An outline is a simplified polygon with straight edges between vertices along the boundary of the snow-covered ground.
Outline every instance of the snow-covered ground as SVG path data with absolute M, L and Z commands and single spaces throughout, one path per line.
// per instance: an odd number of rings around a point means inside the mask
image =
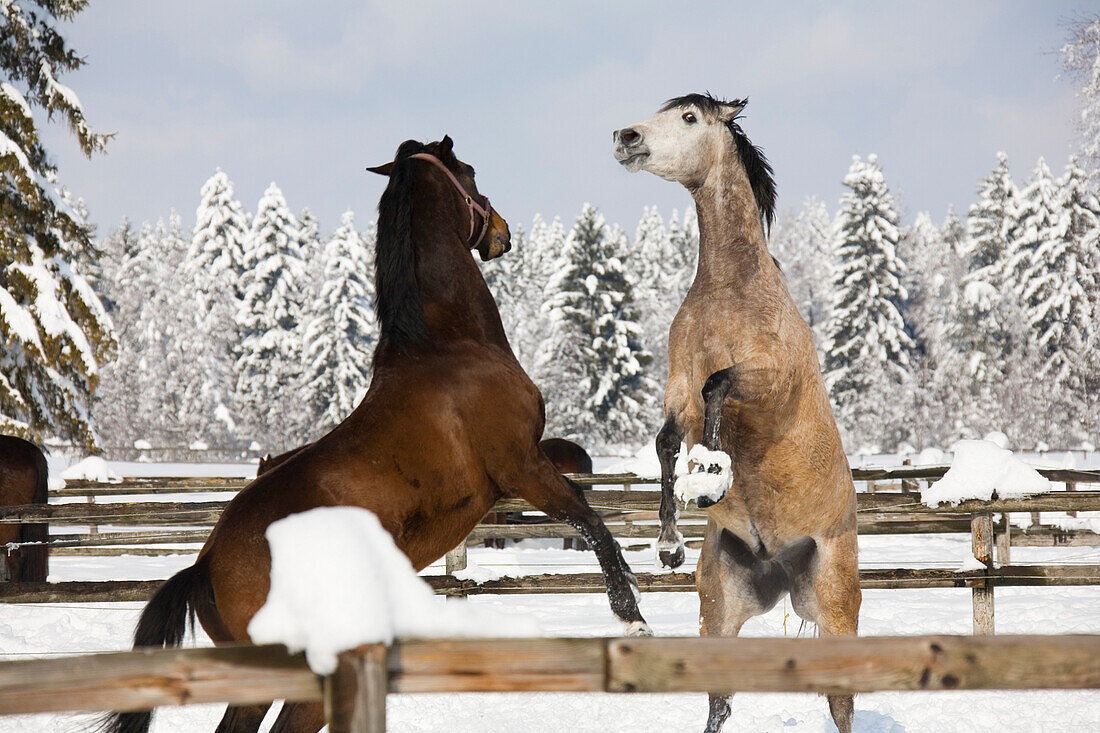
M 391 731 L 517 732 L 698 731 L 703 729 L 707 708 L 705 695 L 618 695 L 543 694 L 393 695 L 388 702 Z M 1100 692 L 880 693 L 856 697 L 856 730 L 863 733 L 909 731 L 1100 731 Z M 127 649 L 140 604 L 0 605 L 0 653 L 5 659 Z M 966 634 L 971 630 L 970 592 L 964 589 L 864 591 L 860 630 L 863 635 Z M 999 633 L 1100 633 L 1100 588 L 1000 588 L 996 594 L 996 624 Z M 468 601 L 497 613 L 535 617 L 544 634 L 558 636 L 611 636 L 622 632 L 603 595 L 479 596 Z M 809 694 L 745 694 L 736 696 L 727 731 L 834 731 L 824 699 Z M 501 550 L 470 548 L 470 575 L 479 577 L 554 572 L 590 572 L 599 569 L 592 553 L 561 550 L 559 541 L 535 540 Z M 861 536 L 862 567 L 959 567 L 971 553 L 968 535 Z M 193 554 L 165 557 L 59 557 L 51 561 L 51 580 L 128 579 L 163 578 L 191 563 Z M 643 593 L 642 609 L 657 635 L 697 634 L 697 600 L 692 593 Z M 212 731 L 221 715 L 222 705 L 159 709 L 154 730 L 162 732 Z M 252 466 L 110 464 L 115 473 L 132 476 L 137 466 L 147 475 L 251 475 Z M 1014 563 L 1100 563 L 1100 548 L 1016 548 L 1012 548 Z M 75 731 L 90 720 L 87 716 L 43 715 L 0 718 L 0 731 Z M 781 603 L 771 612 L 746 624 L 745 636 L 808 635 L 787 604 Z M 657 572 L 652 547 L 626 550 L 627 561 L 639 572 Z M 699 552 L 688 549 L 686 569 L 693 567 Z M 441 564 L 425 570 L 425 574 L 443 573 Z M 597 461 L 597 468 L 607 470 L 612 461 Z M 200 633 L 199 644 L 210 643 Z

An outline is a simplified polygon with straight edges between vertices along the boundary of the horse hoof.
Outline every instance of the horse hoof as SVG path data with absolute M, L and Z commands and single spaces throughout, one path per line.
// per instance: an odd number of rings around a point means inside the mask
M 654 635 L 648 624 L 644 621 L 635 621 L 627 624 L 625 632 L 625 637 L 651 637 Z
M 664 550 L 659 550 L 659 559 L 662 565 L 670 569 L 675 569 L 679 567 L 683 564 L 685 558 L 684 547 L 681 545 L 670 551 Z

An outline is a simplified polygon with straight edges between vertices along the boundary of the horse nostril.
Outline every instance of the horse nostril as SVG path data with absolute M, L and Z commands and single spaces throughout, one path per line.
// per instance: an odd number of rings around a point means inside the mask
M 641 135 L 636 130 L 629 128 L 619 131 L 619 136 L 622 142 L 628 145 L 632 145 L 641 140 Z

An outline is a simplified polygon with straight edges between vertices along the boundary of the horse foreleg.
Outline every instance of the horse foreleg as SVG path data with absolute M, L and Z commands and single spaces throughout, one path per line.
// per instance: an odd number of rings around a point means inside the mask
M 597 555 L 605 580 L 612 612 L 627 626 L 627 635 L 651 635 L 650 630 L 638 608 L 639 593 L 635 577 L 623 557 L 619 546 L 598 514 L 590 508 L 580 486 L 566 479 L 541 452 L 527 465 L 498 480 L 498 484 L 507 488 L 556 521 L 564 522 L 574 527 Z
M 675 465 L 683 437 L 683 433 L 673 416 L 669 416 L 656 439 L 656 447 L 661 469 L 660 531 L 657 543 L 658 557 L 661 564 L 671 569 L 679 567 L 684 562 L 684 539 L 677 527 L 679 512 L 677 500 L 674 495 Z

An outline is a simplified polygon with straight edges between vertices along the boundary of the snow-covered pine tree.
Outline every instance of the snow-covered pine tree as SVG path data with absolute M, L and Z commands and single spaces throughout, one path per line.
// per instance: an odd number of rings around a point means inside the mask
M 904 231 L 899 246 L 899 254 L 907 266 L 901 281 L 907 294 L 903 316 L 916 340 L 911 367 L 913 412 L 911 442 L 918 448 L 947 444 L 956 427 L 957 414 L 944 406 L 957 404 L 957 374 L 948 374 L 959 365 L 947 336 L 948 315 L 956 297 L 958 258 L 954 245 L 945 239 L 942 229 L 935 226 L 927 212 L 917 214 L 913 225 Z
M 72 252 L 91 249 L 90 230 L 70 204 L 39 136 L 33 109 L 43 110 L 48 119 L 61 118 L 73 133 L 86 156 L 102 150 L 108 137 L 91 132 L 76 94 L 57 78 L 83 65 L 83 59 L 67 45 L 58 25 L 81 11 L 86 3 L 76 0 L 62 3 L 25 1 L 0 3 L 0 154 L 0 274 L 0 432 L 38 439 L 55 435 L 94 450 L 98 440 L 88 412 L 101 364 L 109 358 L 115 345 L 111 321 L 92 288 L 72 265 Z
M 188 355 L 181 353 L 179 336 L 182 320 L 179 310 L 180 292 L 177 271 L 186 251 L 179 215 L 172 211 L 167 223 L 162 219 L 154 226 L 144 223 L 111 281 L 113 285 L 110 295 L 115 301 L 114 317 L 119 336 L 119 354 L 115 361 L 105 366 L 95 404 L 96 419 L 112 450 L 130 449 L 138 439 L 158 446 L 178 445 L 187 436 L 180 426 L 183 396 L 175 387 L 181 364 L 190 364 Z
M 355 227 L 353 212 L 347 211 L 342 216 L 340 225 L 325 244 L 322 258 L 325 264 L 323 272 L 324 282 L 316 303 L 308 310 L 315 314 L 305 330 L 304 398 L 320 421 L 316 428 L 319 434 L 337 425 L 354 410 L 370 382 L 372 354 L 377 340 L 377 328 L 373 307 L 374 297 L 372 256 Z
M 538 360 L 551 335 L 550 310 L 543 306 L 552 293 L 550 284 L 554 277 L 565 247 L 566 234 L 560 218 L 556 216 L 549 224 L 536 214 L 522 250 L 505 256 L 519 255 L 517 278 L 520 285 L 511 289 L 514 294 L 514 311 L 511 328 L 508 333 L 513 350 L 521 364 L 540 386 Z
M 769 240 L 770 248 L 781 265 L 785 283 L 800 312 L 813 330 L 819 357 L 823 357 L 823 349 L 826 338 L 825 327 L 828 322 L 831 305 L 832 231 L 832 223 L 825 203 L 813 197 L 808 197 L 797 215 L 790 211 L 782 212 L 773 227 Z
M 902 315 L 907 295 L 901 281 L 905 267 L 897 252 L 899 237 L 897 211 L 875 154 L 863 161 L 857 155 L 842 183 L 850 189 L 841 199 L 836 228 L 832 314 L 827 327 L 828 340 L 825 358 L 826 379 L 842 426 L 855 440 L 854 448 L 881 446 L 892 447 L 909 438 L 905 402 L 897 397 L 909 393 L 911 354 L 914 344 Z
M 1001 405 L 998 395 L 1003 384 L 1006 364 L 1011 362 L 1013 352 L 1018 346 L 1021 318 L 1018 301 L 1008 284 L 1011 255 L 1009 236 L 1019 205 L 1019 194 L 1011 178 L 1007 156 L 1000 151 L 995 168 L 977 185 L 977 200 L 968 210 L 964 257 L 966 270 L 951 310 L 953 316 L 946 335 L 965 368 L 963 375 L 967 390 L 965 398 L 958 408 L 960 415 L 959 437 L 979 437 L 994 429 L 1005 429 L 1001 416 Z
M 595 332 L 592 347 L 596 360 L 591 384 L 595 386 L 586 401 L 586 407 L 595 415 L 599 442 L 608 447 L 622 446 L 635 449 L 659 428 L 661 416 L 659 408 L 661 385 L 649 375 L 654 356 L 643 341 L 638 309 L 634 296 L 636 282 L 623 262 L 623 254 L 629 252 L 629 243 L 624 232 L 616 225 L 600 243 L 601 251 L 593 274 L 596 278 L 596 295 Z
M 235 427 L 230 412 L 236 385 L 235 349 L 240 339 L 236 318 L 240 305 L 245 264 L 245 242 L 249 229 L 244 209 L 235 196 L 233 182 L 219 167 L 203 185 L 180 283 L 182 320 L 178 337 L 180 350 L 191 357 L 180 366 L 178 388 L 182 395 L 181 425 L 184 429 L 183 445 L 199 439 L 214 444 L 231 444 Z
M 1080 105 L 1078 124 L 1082 137 L 1082 152 L 1086 169 L 1091 174 L 1094 186 L 1100 175 L 1100 18 L 1092 18 L 1076 24 L 1071 28 L 1069 42 L 1062 48 L 1063 68 L 1081 84 L 1077 94 Z
M 1009 264 L 1006 271 L 1006 285 L 1013 290 L 1020 299 L 1029 322 L 1034 322 L 1037 303 L 1034 299 L 1035 280 L 1042 275 L 1045 265 L 1038 256 L 1039 249 L 1054 237 L 1062 214 L 1059 187 L 1045 160 L 1040 156 L 1031 177 L 1019 195 L 1017 208 L 1008 233 L 1010 251 Z
M 1064 176 L 1053 185 L 1055 200 L 1049 204 L 1052 208 L 1049 224 L 1034 251 L 1033 260 L 1027 272 L 1026 287 L 1021 294 L 1042 362 L 1038 377 L 1048 383 L 1057 399 L 1052 419 L 1066 442 L 1062 445 L 1076 444 L 1086 437 L 1078 432 L 1078 417 L 1085 390 L 1083 367 L 1087 356 L 1087 343 L 1094 319 L 1093 302 L 1098 284 L 1097 253 L 1086 248 L 1088 234 L 1100 225 L 1100 205 L 1075 157 L 1068 162 Z M 1047 206 L 1040 200 L 1035 207 L 1025 209 L 1036 213 L 1029 222 L 1041 225 L 1034 220 Z M 1025 222 L 1025 231 L 1030 233 L 1031 227 Z
M 308 310 L 310 305 L 316 302 L 324 284 L 324 272 L 326 265 L 324 256 L 325 244 L 321 241 L 320 230 L 320 223 L 309 207 L 303 207 L 298 216 L 299 230 L 299 240 L 302 258 L 306 264 L 307 280 L 303 290 L 304 301 Z M 309 312 L 304 320 L 304 324 L 308 324 L 316 314 Z
M 667 380 L 668 361 L 667 342 L 670 323 L 681 303 L 673 301 L 679 286 L 682 253 L 674 249 L 664 222 L 656 206 L 645 208 L 636 228 L 631 250 L 632 273 L 637 283 L 635 290 L 639 313 L 639 320 L 646 348 L 654 356 L 650 373 L 663 386 Z M 660 421 L 660 414 L 648 418 L 646 422 L 652 424 Z
M 303 414 L 300 391 L 303 360 L 300 324 L 302 312 L 302 292 L 307 276 L 305 264 L 300 255 L 299 226 L 278 186 L 272 183 L 260 199 L 244 248 L 244 273 L 241 278 L 242 299 L 237 314 L 237 323 L 241 337 L 236 353 L 237 388 L 236 393 L 237 415 L 251 439 L 266 449 L 290 448 L 305 441 L 303 431 L 309 418 Z
M 618 256 L 629 246 L 620 229 L 609 234 L 603 217 L 594 206 L 586 204 L 566 240 L 556 273 L 548 285 L 546 305 L 551 325 L 550 338 L 542 344 L 537 365 L 537 377 L 547 402 L 548 434 L 578 438 L 598 448 L 620 445 L 638 446 L 648 435 L 649 426 L 644 422 L 660 387 L 644 372 L 652 358 L 642 345 L 630 280 Z
M 511 229 L 511 252 L 482 264 L 482 272 L 499 311 L 504 328 L 514 352 L 518 354 L 516 332 L 523 315 L 521 311 L 522 300 L 527 296 L 526 290 L 531 287 L 523 266 L 525 254 L 528 247 L 528 239 L 521 224 Z

